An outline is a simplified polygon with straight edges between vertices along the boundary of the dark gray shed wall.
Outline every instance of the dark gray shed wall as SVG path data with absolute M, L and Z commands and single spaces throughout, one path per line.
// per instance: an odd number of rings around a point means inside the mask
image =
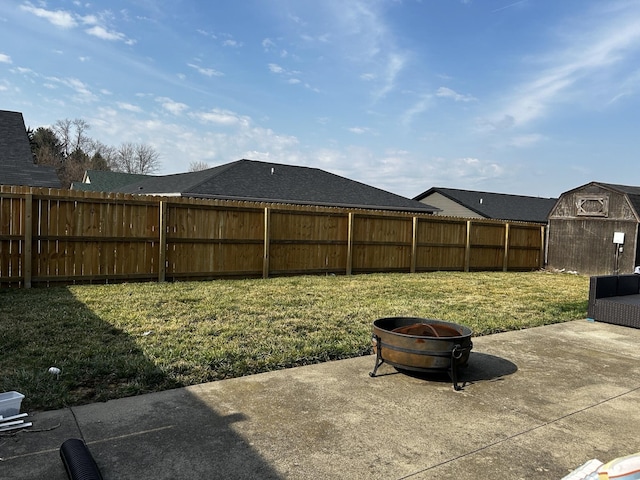
M 616 246 L 613 242 L 614 232 L 624 232 L 625 242 L 618 264 L 620 273 L 632 273 L 635 266 L 639 264 L 638 253 L 638 217 L 627 196 L 620 192 L 597 183 L 593 182 L 562 195 L 550 213 L 549 222 L 549 235 L 548 264 L 549 268 L 562 269 L 588 275 L 613 274 L 615 269 Z

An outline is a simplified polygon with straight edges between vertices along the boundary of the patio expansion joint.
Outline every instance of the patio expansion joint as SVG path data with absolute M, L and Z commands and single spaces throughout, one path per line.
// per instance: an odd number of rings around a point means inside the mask
M 640 385 L 623 392 L 604 399 L 553 419 L 536 426 L 524 430 L 507 437 L 477 448 L 473 450 L 424 468 L 401 477 L 399 477 L 395 480 L 404 480 L 467 457 L 471 456 L 488 449 L 519 437 L 554 424 L 570 417 L 584 412 L 635 392 L 640 391 Z

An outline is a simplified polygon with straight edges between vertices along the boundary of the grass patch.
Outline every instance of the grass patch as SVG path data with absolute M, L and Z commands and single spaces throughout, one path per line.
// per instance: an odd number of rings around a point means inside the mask
M 586 314 L 589 277 L 541 272 L 513 273 L 474 273 L 436 272 L 420 274 L 381 274 L 350 276 L 311 276 L 254 280 L 71 286 L 28 290 L 0 289 L 0 391 L 16 390 L 26 395 L 22 407 L 31 410 L 53 409 L 296 366 L 369 354 L 372 321 L 387 316 L 412 316 L 441 319 L 470 326 L 476 336 L 583 318 Z M 58 379 L 47 372 L 50 366 L 62 368 Z

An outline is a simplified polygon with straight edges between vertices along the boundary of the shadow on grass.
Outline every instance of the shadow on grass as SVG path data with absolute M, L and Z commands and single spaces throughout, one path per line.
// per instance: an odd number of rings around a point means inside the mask
M 180 386 L 147 359 L 137 344 L 129 335 L 98 317 L 65 287 L 45 289 L 19 290 L 0 290 L 0 353 L 3 359 L 0 387 L 4 390 L 17 390 L 25 395 L 23 408 L 35 410 L 47 410 L 128 396 Z M 49 373 L 49 367 L 56 367 L 62 372 L 58 375 Z
M 155 478 L 212 478 L 215 472 L 226 472 L 225 478 L 280 478 L 264 459 L 233 428 L 234 423 L 247 420 L 242 413 L 222 415 L 185 389 L 169 390 L 180 385 L 169 377 L 148 358 L 130 335 L 98 317 L 65 287 L 42 290 L 0 290 L 0 391 L 15 390 L 25 395 L 20 411 L 38 415 L 39 410 L 55 410 L 46 414 L 66 418 L 68 410 L 59 410 L 70 406 L 80 435 L 89 445 L 101 471 L 111 478 L 149 478 L 149 472 L 156 472 Z M 17 476 L 27 468 L 38 478 L 53 478 L 65 471 L 56 452 L 66 438 L 59 438 L 67 429 L 51 432 L 50 446 L 43 451 L 40 442 L 30 442 L 26 436 L 18 436 L 3 452 L 5 473 L 15 472 Z M 48 372 L 52 365 L 62 370 L 59 376 Z M 139 395 L 147 392 L 159 392 L 152 395 Z

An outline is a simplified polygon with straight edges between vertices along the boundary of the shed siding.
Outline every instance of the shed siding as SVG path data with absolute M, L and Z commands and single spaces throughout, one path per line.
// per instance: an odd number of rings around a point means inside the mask
M 549 216 L 549 238 L 548 267 L 573 271 L 587 275 L 613 274 L 615 270 L 616 246 L 613 242 L 614 232 L 622 232 L 626 235 L 623 251 L 619 254 L 618 269 L 619 273 L 632 273 L 637 262 L 638 220 L 625 195 L 597 185 L 591 184 L 563 194 Z

